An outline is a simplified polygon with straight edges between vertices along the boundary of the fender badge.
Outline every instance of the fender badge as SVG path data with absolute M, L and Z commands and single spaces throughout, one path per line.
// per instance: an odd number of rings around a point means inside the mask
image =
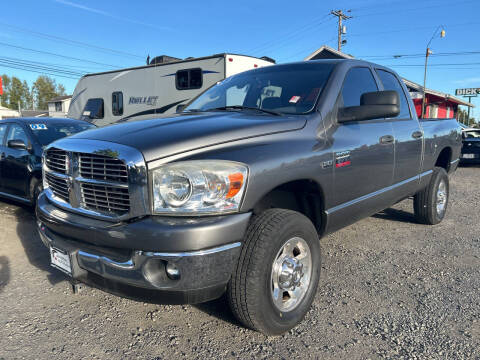
M 336 168 L 340 168 L 345 167 L 351 165 L 351 162 L 350 151 L 342 151 L 344 152 L 339 152 L 335 154 L 335 158 L 336 158 L 335 162 L 335 166 Z

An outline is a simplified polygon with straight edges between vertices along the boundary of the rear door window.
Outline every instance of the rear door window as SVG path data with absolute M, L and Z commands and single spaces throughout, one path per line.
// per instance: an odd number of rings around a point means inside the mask
M 88 100 L 86 104 L 82 113 L 82 118 L 85 119 L 103 119 L 104 117 L 104 102 L 102 98 L 93 98 Z
M 399 82 L 397 78 L 391 73 L 385 70 L 377 69 L 376 71 L 382 83 L 385 90 L 392 90 L 397 91 L 400 101 L 400 114 L 395 118 L 400 119 L 410 119 L 411 117 L 407 99 L 402 87 Z
M 176 86 L 178 90 L 198 89 L 202 87 L 203 83 L 202 71 L 199 67 L 195 69 L 189 69 L 181 70 L 177 71 L 176 76 Z

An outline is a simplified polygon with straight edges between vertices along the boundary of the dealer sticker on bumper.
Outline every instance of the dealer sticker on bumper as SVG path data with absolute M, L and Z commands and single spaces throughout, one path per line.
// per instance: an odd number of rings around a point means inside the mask
M 56 268 L 68 274 L 68 275 L 72 275 L 72 271 L 70 258 L 69 254 L 65 252 L 55 248 L 51 247 L 50 249 L 51 259 L 51 265 Z

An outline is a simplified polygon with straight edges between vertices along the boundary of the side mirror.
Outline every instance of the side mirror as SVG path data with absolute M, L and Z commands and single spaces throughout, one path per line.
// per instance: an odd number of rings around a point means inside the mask
M 9 140 L 7 144 L 8 147 L 11 148 L 19 150 L 28 150 L 27 146 L 24 142 L 24 141 L 19 139 L 15 139 L 13 140 Z
M 180 113 L 184 111 L 183 110 L 187 107 L 186 106 L 185 104 L 181 104 L 177 106 L 176 109 L 176 113 Z
M 400 102 L 398 93 L 395 91 L 379 91 L 375 92 L 363 93 L 360 100 L 360 106 L 346 107 L 339 109 L 338 116 L 338 122 L 361 121 L 382 118 L 389 118 L 398 116 L 400 112 Z

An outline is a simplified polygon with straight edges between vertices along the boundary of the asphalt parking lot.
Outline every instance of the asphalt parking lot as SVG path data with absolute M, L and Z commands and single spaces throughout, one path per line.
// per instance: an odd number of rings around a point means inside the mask
M 416 224 L 413 219 L 411 199 L 322 239 L 322 274 L 319 291 L 311 310 L 300 325 L 281 337 L 267 337 L 239 326 L 222 299 L 201 305 L 183 306 L 157 305 L 157 300 L 146 297 L 136 301 L 118 297 L 97 289 L 87 288 L 78 294 L 72 294 L 67 277 L 49 266 L 49 254 L 36 233 L 34 215 L 30 209 L 7 202 L 0 202 L 0 359 L 48 359 L 57 358 L 80 359 L 108 359 L 131 358 L 154 359 L 199 358 L 332 358 L 365 359 L 369 358 L 480 359 L 480 180 L 480 166 L 461 167 L 451 178 L 451 194 L 447 218 L 439 225 L 432 227 Z

